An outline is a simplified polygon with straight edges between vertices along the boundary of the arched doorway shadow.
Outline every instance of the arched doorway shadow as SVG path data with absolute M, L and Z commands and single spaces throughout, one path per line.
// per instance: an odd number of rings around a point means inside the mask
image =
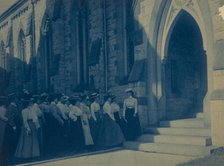
M 176 18 L 173 23 L 168 34 L 165 50 L 165 62 L 164 66 L 165 70 L 164 79 L 165 83 L 164 86 L 166 101 L 166 119 L 173 119 L 184 118 L 192 116 L 198 112 L 203 112 L 203 101 L 207 91 L 207 61 L 205 52 L 203 46 L 203 41 L 201 32 L 199 27 L 197 23 L 194 19 L 189 13 L 182 9 Z

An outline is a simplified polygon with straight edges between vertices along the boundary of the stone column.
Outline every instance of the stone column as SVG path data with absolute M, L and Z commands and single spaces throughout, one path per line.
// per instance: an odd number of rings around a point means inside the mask
M 224 132 L 223 128 L 224 124 L 224 70 L 218 70 L 214 71 L 214 90 L 211 96 L 211 118 L 211 123 L 212 139 L 213 145 L 223 145 L 224 143 Z
M 138 99 L 138 112 L 141 125 L 142 128 L 148 126 L 149 123 L 148 114 L 149 113 L 148 110 L 147 98 L 146 91 L 146 82 L 139 81 L 135 83 L 129 85 L 129 87 L 133 87 L 134 90 L 136 94 L 135 94 Z

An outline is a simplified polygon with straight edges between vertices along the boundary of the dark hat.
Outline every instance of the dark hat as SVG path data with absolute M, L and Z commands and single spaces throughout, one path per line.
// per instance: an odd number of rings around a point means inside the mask
M 33 102 L 34 100 L 35 99 L 29 96 L 25 96 L 21 99 L 22 103 L 27 104 L 30 102 Z
M 0 96 L 0 102 L 6 102 L 8 98 L 5 96 Z
M 43 101 L 44 101 L 50 96 L 46 93 L 42 93 L 40 96 L 40 100 Z
M 74 95 L 69 97 L 69 101 L 73 104 L 75 104 L 77 101 L 81 101 L 81 99 L 78 95 Z
M 81 100 L 84 100 L 89 98 L 88 95 L 84 94 L 80 94 L 79 97 Z
M 48 95 L 48 94 L 44 92 L 45 93 L 43 93 L 39 96 L 43 97 L 47 97 Z
M 65 101 L 66 101 L 70 98 L 69 97 L 64 95 L 62 96 L 61 96 L 60 100 Z
M 108 98 L 111 98 L 112 100 L 112 95 L 107 94 L 107 95 L 104 96 L 104 100 L 108 100 Z
M 92 93 L 90 96 L 90 99 L 94 99 L 100 96 L 99 94 L 95 92 L 96 93 Z
M 117 97 L 114 95 L 112 95 L 111 98 L 114 99 Z

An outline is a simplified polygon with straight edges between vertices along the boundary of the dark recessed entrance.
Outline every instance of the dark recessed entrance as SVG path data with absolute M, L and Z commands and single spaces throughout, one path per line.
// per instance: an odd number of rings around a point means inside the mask
M 207 91 L 207 70 L 206 55 L 203 46 L 202 36 L 199 28 L 196 22 L 192 16 L 186 12 L 182 11 L 177 18 L 175 22 L 168 42 L 167 53 L 167 59 L 165 67 L 165 81 L 166 99 L 167 113 L 166 111 L 167 118 L 171 119 L 184 118 L 192 115 L 198 112 L 203 112 L 203 100 Z

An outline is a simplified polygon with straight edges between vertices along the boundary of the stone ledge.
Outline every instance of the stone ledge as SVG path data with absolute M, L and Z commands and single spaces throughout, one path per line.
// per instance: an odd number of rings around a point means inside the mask
M 214 90 L 211 95 L 211 100 L 224 100 L 224 89 L 220 89 L 218 90 Z

